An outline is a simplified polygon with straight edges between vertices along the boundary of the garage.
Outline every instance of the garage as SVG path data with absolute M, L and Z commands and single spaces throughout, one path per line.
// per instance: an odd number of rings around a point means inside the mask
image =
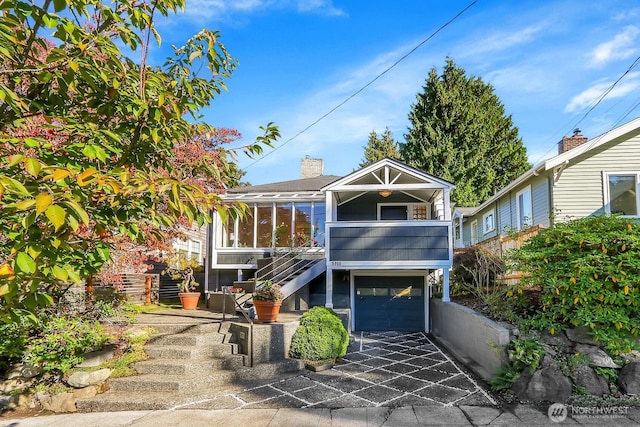
M 355 331 L 425 331 L 425 299 L 424 284 L 425 278 L 421 276 L 354 276 L 354 293 Z

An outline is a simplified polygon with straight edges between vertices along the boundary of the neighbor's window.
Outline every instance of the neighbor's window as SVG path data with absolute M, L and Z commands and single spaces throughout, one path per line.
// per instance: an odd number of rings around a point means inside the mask
M 495 218 L 494 211 L 490 211 L 492 212 L 485 213 L 483 216 L 483 233 L 486 234 L 490 232 L 495 230 Z
M 518 230 L 521 230 L 531 226 L 533 224 L 532 217 L 532 206 L 531 187 L 529 186 L 517 193 L 517 217 L 518 221 L 517 226 Z
M 605 192 L 609 199 L 605 201 L 605 212 L 613 214 L 619 214 L 627 216 L 637 216 L 639 202 L 638 198 L 639 180 L 639 174 L 606 174 L 608 188 Z
M 475 245 L 478 241 L 478 222 L 479 221 L 476 220 L 472 221 L 470 226 L 471 230 L 471 242 L 470 240 L 471 245 Z
M 179 240 L 174 243 L 174 247 L 176 248 L 178 252 L 185 255 L 185 257 L 194 259 L 199 262 L 203 261 L 202 260 L 201 252 L 202 242 L 194 239 L 183 241 L 185 240 Z

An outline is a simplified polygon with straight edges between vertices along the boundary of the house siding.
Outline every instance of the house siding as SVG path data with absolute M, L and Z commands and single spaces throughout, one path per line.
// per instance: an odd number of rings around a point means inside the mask
M 483 241 L 492 238 L 509 230 L 517 228 L 517 193 L 529 186 L 531 187 L 532 207 L 532 222 L 535 226 L 539 224 L 545 227 L 549 226 L 550 222 L 550 200 L 549 183 L 547 175 L 543 174 L 529 180 L 501 197 L 489 207 L 467 218 L 463 226 L 465 243 L 469 243 L 471 239 L 471 224 L 474 220 L 478 221 L 479 232 L 478 241 Z M 482 228 L 483 224 L 483 215 L 492 210 L 495 209 L 496 219 L 496 229 L 492 232 L 484 234 Z
M 550 220 L 551 204 L 549 188 L 549 179 L 547 174 L 542 174 L 531 181 L 532 194 L 533 216 L 532 225 L 541 225 L 547 228 L 550 224 Z
M 397 204 L 420 203 L 424 203 L 423 201 L 401 194 L 393 194 L 389 197 L 385 198 L 375 193 L 368 193 L 337 207 L 337 221 L 373 221 L 377 220 L 378 204 L 382 203 L 389 204 L 397 203 Z
M 357 227 L 330 228 L 330 261 L 380 261 L 445 260 L 449 260 L 449 227 L 445 226 L 409 227 L 380 227 L 372 228 L 366 227 Z
M 621 137 L 577 157 L 570 164 L 562 173 L 557 183 L 553 186 L 554 206 L 556 213 L 556 220 L 562 221 L 594 215 L 604 214 L 603 172 L 611 173 L 633 171 L 640 171 L 640 137 L 637 130 L 635 135 Z

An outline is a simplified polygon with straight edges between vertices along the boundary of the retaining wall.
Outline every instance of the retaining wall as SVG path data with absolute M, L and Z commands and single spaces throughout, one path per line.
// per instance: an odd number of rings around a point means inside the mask
M 437 340 L 460 360 L 485 380 L 492 377 L 505 360 L 506 356 L 505 347 L 510 341 L 510 331 L 504 326 L 483 316 L 471 309 L 453 302 L 444 302 L 440 299 L 433 298 L 431 302 L 431 332 Z

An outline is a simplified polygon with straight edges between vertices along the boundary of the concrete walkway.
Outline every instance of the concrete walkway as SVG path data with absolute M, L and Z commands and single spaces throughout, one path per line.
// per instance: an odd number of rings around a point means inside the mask
M 105 413 L 71 414 L 14 420 L 0 421 L 1 427 L 38 427 L 42 426 L 61 427 L 83 426 L 87 427 L 146 426 L 196 427 L 200 426 L 229 427 L 241 426 L 246 427 L 330 427 L 365 427 L 382 426 L 386 427 L 407 426 L 501 426 L 518 427 L 566 425 L 579 426 L 640 426 L 640 410 L 630 408 L 625 416 L 569 416 L 565 418 L 554 418 L 555 422 L 544 412 L 525 406 L 518 406 L 509 409 L 477 406 L 440 406 L 432 405 L 394 408 L 382 407 L 348 408 L 291 408 L 269 409 L 144 411 Z
M 0 420 L 0 426 L 102 426 L 237 426 L 252 427 L 271 426 L 477 426 L 483 425 L 528 426 L 567 425 L 640 425 L 640 410 L 620 408 L 616 414 L 593 413 L 599 408 L 573 408 L 560 405 L 539 410 L 530 406 L 501 407 L 489 391 L 457 362 L 451 358 L 423 333 L 384 332 L 357 334 L 342 362 L 327 371 L 317 372 L 304 371 L 299 374 L 268 380 L 256 386 L 231 392 L 211 390 L 169 410 L 96 413 L 80 413 L 9 420 Z M 214 320 L 212 314 L 200 312 L 172 319 L 201 318 Z

